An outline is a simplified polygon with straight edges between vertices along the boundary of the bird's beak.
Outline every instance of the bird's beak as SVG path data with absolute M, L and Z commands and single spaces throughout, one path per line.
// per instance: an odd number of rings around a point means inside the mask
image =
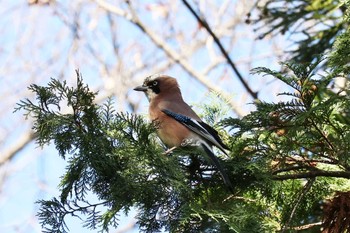
M 132 90 L 138 91 L 142 91 L 143 92 L 147 91 L 147 87 L 143 86 L 138 86 L 136 87 Z

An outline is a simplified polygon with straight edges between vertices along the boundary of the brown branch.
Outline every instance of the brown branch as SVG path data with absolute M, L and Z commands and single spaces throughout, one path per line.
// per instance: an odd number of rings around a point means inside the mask
M 316 170 L 308 172 L 291 174 L 279 175 L 274 175 L 273 174 L 272 179 L 277 180 L 281 180 L 281 181 L 285 180 L 294 179 L 301 179 L 321 177 L 330 177 L 345 178 L 350 179 L 350 171 L 326 171 L 318 169 L 316 169 Z
M 5 162 L 9 161 L 20 151 L 27 145 L 35 138 L 34 134 L 31 132 L 23 134 L 18 140 L 17 140 L 13 146 L 4 151 L 1 157 L 0 158 L 0 165 L 4 164 Z
M 197 20 L 208 32 L 213 38 L 215 42 L 219 48 L 221 52 L 227 61 L 228 63 L 236 74 L 238 78 L 247 91 L 252 97 L 254 99 L 258 99 L 258 97 L 257 92 L 255 92 L 251 89 L 238 70 L 236 66 L 226 51 L 221 42 L 214 32 L 211 29 L 209 25 L 205 19 L 199 16 L 191 6 L 186 0 L 182 0 L 185 5 Z
M 311 117 L 310 116 L 311 122 L 312 124 L 315 128 L 325 140 L 329 146 L 332 151 L 334 151 L 334 147 L 330 140 L 328 138 L 322 131 L 322 130 L 318 128 L 317 124 L 313 121 Z
M 137 224 L 135 220 L 130 220 L 128 224 L 124 225 L 121 229 L 117 229 L 115 233 L 123 233 L 130 232 L 130 231 L 135 229 L 136 231 L 137 225 Z
M 272 172 L 273 175 L 278 175 L 276 174 L 290 171 L 303 170 L 301 169 L 310 170 L 312 171 L 313 170 L 317 171 L 321 170 L 319 169 L 312 164 L 320 163 L 336 165 L 338 164 L 334 162 L 326 160 L 318 159 L 303 159 L 305 158 L 299 159 L 291 157 L 288 157 L 286 161 L 287 163 L 290 159 L 290 163 L 288 163 L 290 166 L 277 169 Z
M 292 230 L 299 231 L 306 230 L 312 228 L 316 226 L 321 226 L 322 224 L 322 222 L 315 222 L 317 223 L 312 223 L 304 225 L 299 226 L 295 226 L 287 228 L 287 230 Z

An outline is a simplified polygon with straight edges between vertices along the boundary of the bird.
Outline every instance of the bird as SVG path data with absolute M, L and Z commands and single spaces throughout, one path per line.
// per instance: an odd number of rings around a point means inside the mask
M 216 130 L 201 120 L 200 118 L 184 100 L 178 83 L 176 79 L 170 76 L 161 74 L 154 74 L 146 78 L 141 86 L 134 87 L 134 90 L 144 92 L 149 102 L 149 116 L 152 122 L 157 122 L 157 133 L 162 142 L 169 148 L 168 152 L 178 147 L 191 146 L 195 146 L 201 148 L 208 156 L 212 162 L 219 171 L 222 178 L 226 186 L 232 191 L 233 187 L 231 182 L 228 176 L 212 149 L 213 146 L 218 147 L 226 156 L 229 148 L 224 144 Z

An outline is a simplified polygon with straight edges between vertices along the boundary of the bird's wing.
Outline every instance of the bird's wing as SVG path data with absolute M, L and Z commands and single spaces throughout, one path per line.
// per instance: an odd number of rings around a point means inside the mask
M 167 109 L 163 109 L 162 112 L 163 112 L 167 115 L 173 118 L 188 128 L 193 132 L 200 136 L 211 144 L 216 146 L 226 154 L 225 149 L 229 149 L 228 148 L 222 141 L 219 136 L 217 131 L 210 126 L 205 123 L 186 116 L 184 115 L 173 112 Z

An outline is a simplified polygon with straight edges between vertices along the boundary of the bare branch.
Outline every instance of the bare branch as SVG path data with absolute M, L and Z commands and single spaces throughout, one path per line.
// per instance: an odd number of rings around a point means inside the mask
M 220 86 L 210 82 L 204 75 L 198 72 L 187 62 L 174 50 L 160 37 L 149 28 L 144 25 L 139 19 L 133 9 L 130 2 L 126 1 L 129 6 L 131 14 L 129 14 L 119 8 L 104 1 L 100 0 L 96 0 L 96 3 L 101 7 L 108 11 L 120 16 L 124 17 L 130 21 L 149 37 L 155 45 L 163 51 L 164 51 L 166 55 L 177 63 L 186 71 L 192 76 L 196 78 L 200 82 L 209 89 L 217 93 L 220 93 L 223 99 L 227 100 L 233 110 L 237 115 L 241 117 L 245 114 L 236 103 L 232 100 L 232 96 L 219 87 Z
M 137 228 L 136 220 L 132 220 L 122 228 L 117 230 L 115 233 L 124 233 L 129 232 L 134 229 Z
M 247 91 L 252 97 L 254 99 L 258 99 L 257 92 L 254 92 L 243 78 L 241 74 L 238 70 L 236 66 L 226 51 L 219 39 L 216 35 L 211 29 L 209 25 L 205 19 L 197 14 L 191 6 L 186 0 L 182 0 L 185 5 L 194 16 L 197 20 L 208 32 L 212 37 L 230 66 L 236 74 L 238 78 Z
M 272 172 L 273 175 L 277 175 L 278 173 L 289 172 L 287 171 L 306 170 L 311 170 L 320 171 L 314 166 L 318 163 L 321 163 L 334 165 L 338 164 L 332 161 L 319 159 L 303 159 L 305 158 L 300 159 L 296 158 L 288 157 L 286 161 L 287 163 L 289 159 L 291 161 L 291 166 L 285 167 L 277 169 Z
M 26 132 L 17 140 L 13 146 L 8 148 L 2 155 L 0 158 L 0 165 L 1 165 L 10 160 L 20 151 L 27 145 L 35 138 L 34 134 L 31 132 Z
M 291 227 L 290 227 L 285 230 L 294 230 L 299 231 L 306 230 L 312 228 L 316 226 L 321 226 L 322 224 L 322 222 L 315 222 L 317 223 L 312 223 L 304 225 Z

